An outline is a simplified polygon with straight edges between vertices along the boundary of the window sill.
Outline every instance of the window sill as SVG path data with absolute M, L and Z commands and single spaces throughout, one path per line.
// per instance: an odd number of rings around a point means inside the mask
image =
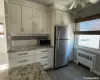
M 100 50 L 96 50 L 91 48 L 92 49 L 81 46 L 77 45 L 73 47 L 79 49 L 84 49 L 92 52 L 99 53 L 100 55 Z

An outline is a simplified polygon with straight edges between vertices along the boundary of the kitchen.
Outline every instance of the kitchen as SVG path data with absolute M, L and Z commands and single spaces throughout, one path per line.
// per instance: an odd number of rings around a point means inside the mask
M 71 41 L 70 48 L 68 44 L 68 49 L 69 51 L 71 48 L 71 52 L 67 52 L 70 53 L 67 58 L 64 59 L 68 59 L 68 61 L 72 61 L 73 59 L 73 53 L 74 35 L 75 22 L 74 24 L 75 15 L 71 12 L 68 12 L 68 8 L 59 5 L 60 3 L 60 2 L 57 4 L 53 4 L 49 6 L 44 5 L 31 0 L 6 0 L 1 3 L 4 9 L 2 12 L 3 18 L 0 18 L 1 25 L 3 25 L 4 26 L 3 31 L 4 31 L 1 36 L 0 47 L 0 57 L 1 72 L 3 70 L 1 69 L 9 68 L 13 69 L 16 73 L 17 69 L 19 73 L 22 67 L 22 66 L 27 67 L 28 67 L 31 76 L 34 75 L 35 75 L 35 73 L 33 74 L 33 68 L 37 67 L 36 69 L 38 73 L 39 70 L 43 72 L 44 75 L 47 75 L 44 70 L 56 68 L 64 66 L 68 64 L 67 60 L 66 60 L 64 64 L 59 64 L 58 67 L 56 63 L 62 63 L 63 60 L 65 55 L 61 58 L 56 54 L 56 45 L 57 34 L 61 33 L 58 41 L 60 44 L 60 39 L 70 39 Z M 11 76 L 13 75 L 13 76 L 11 80 L 14 80 L 14 76 L 17 77 L 16 80 L 18 80 L 22 79 L 17 76 L 16 75 L 18 74 L 12 75 L 15 73 L 12 73 Z M 67 50 L 67 49 L 62 48 L 64 45 L 61 44 L 60 46 L 62 50 L 63 49 L 62 51 Z M 42 70 L 40 65 L 44 66 Z M 32 66 L 32 72 L 31 70 L 29 66 Z M 13 71 L 9 69 L 8 73 L 9 74 L 10 73 L 9 71 Z M 59 50 L 57 53 L 58 53 L 61 51 L 59 48 Z M 42 76 L 39 75 L 39 77 L 37 77 L 37 79 Z M 67 26 L 63 28 L 61 26 Z M 42 64 L 38 64 L 39 61 Z M 67 36 L 63 38 L 64 35 Z M 23 79 L 24 80 L 26 80 L 25 77 Z M 61 30 L 62 30 L 62 32 L 58 31 Z M 27 75 L 26 70 L 25 74 Z M 65 29 L 65 33 L 63 32 Z M 3 75 L 2 74 L 1 79 Z M 30 80 L 32 79 L 27 79 Z

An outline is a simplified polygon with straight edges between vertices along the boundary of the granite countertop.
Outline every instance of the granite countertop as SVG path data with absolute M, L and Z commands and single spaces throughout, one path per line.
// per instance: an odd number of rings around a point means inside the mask
M 7 69 L 1 73 L 0 74 L 0 80 L 50 80 L 47 74 L 44 70 L 40 63 L 32 63 L 34 64 L 30 64 L 21 66 L 8 69 Z
M 35 46 L 16 46 L 9 50 L 7 51 L 10 52 L 17 52 L 22 51 L 33 50 L 46 48 L 55 48 L 51 46 L 46 45 L 48 46 L 41 46 L 37 45 Z

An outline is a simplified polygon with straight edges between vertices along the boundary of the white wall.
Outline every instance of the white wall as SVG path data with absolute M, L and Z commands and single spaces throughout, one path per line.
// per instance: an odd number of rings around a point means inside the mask
M 0 23 L 1 21 L 4 25 L 3 24 L 4 28 L 4 35 L 5 33 L 4 38 L 0 38 L 0 72 L 3 70 L 5 69 L 2 67 L 7 67 L 8 65 L 8 56 L 7 51 L 6 38 L 6 32 L 5 23 L 5 19 L 4 6 L 4 0 L 0 0 Z
M 4 0 L 0 0 L 0 22 L 2 22 L 4 27 L 4 34 L 5 34 L 3 38 L 0 38 L 0 53 L 6 52 L 7 50 L 6 39 L 6 35 L 5 22 L 5 18 L 4 5 Z
M 77 12 L 77 18 L 80 18 L 78 17 L 82 18 L 90 16 L 97 14 L 99 14 L 100 12 L 100 0 L 99 2 L 90 6 L 80 10 L 80 11 Z

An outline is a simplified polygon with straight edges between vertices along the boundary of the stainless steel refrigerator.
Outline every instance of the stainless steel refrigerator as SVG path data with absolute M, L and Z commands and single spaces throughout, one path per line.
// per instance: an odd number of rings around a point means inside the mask
M 55 32 L 54 45 L 54 54 L 55 52 L 54 57 L 54 68 L 58 68 L 68 65 L 69 60 L 69 56 L 72 51 L 72 40 L 69 38 L 68 37 L 69 34 L 68 33 L 67 27 L 65 26 L 66 27 L 62 26 L 55 26 Z

